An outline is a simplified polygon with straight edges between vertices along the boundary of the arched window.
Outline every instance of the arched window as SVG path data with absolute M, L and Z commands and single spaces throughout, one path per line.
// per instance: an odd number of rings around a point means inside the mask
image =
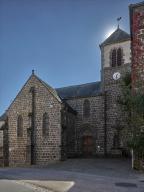
M 120 48 L 116 49 L 116 48 L 112 50 L 111 53 L 111 58 L 110 56 L 111 60 L 111 65 L 112 67 L 121 66 L 122 64 L 123 57 L 122 53 L 122 49 Z
M 88 117 L 90 116 L 90 103 L 88 99 L 86 99 L 85 101 L 84 99 L 83 110 L 83 116 L 87 118 Z
M 49 134 L 49 118 L 47 113 L 44 113 L 43 115 L 43 119 L 42 132 L 43 136 L 48 136 Z
M 117 56 L 117 54 L 116 49 L 113 49 L 111 53 L 111 66 L 114 67 L 116 66 Z
M 17 135 L 18 137 L 22 137 L 23 135 L 23 119 L 21 115 L 19 115 L 17 119 Z
M 122 49 L 120 48 L 118 48 L 117 53 L 117 66 L 123 65 L 122 64 Z

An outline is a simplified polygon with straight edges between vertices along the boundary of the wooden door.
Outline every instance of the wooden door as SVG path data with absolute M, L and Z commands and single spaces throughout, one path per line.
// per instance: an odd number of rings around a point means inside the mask
M 83 139 L 83 155 L 86 156 L 91 156 L 93 152 L 93 137 L 91 136 L 84 136 Z

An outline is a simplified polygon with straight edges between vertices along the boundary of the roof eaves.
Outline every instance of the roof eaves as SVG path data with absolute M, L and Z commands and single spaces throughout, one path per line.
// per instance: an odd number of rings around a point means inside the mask
M 84 98 L 95 97 L 103 95 L 102 94 L 102 92 L 101 92 L 99 93 L 98 93 L 94 95 L 85 96 L 81 96 L 69 97 L 62 98 L 63 101 L 66 100 L 79 99 Z
M 114 44 L 120 43 L 131 40 L 130 36 L 129 38 L 128 38 L 124 40 L 115 41 L 110 43 L 107 43 L 103 42 L 103 43 L 99 45 L 101 49 L 102 45 L 103 46 Z

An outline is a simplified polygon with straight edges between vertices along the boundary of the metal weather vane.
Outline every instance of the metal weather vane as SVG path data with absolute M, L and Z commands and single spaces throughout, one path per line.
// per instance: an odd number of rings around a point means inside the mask
M 117 19 L 118 27 L 119 29 L 119 25 L 121 18 L 122 20 L 122 17 L 118 17 Z

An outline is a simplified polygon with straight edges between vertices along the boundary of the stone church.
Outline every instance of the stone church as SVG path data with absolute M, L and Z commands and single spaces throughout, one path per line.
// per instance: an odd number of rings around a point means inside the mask
M 5 166 L 44 165 L 55 161 L 64 160 L 67 158 L 81 157 L 114 156 L 121 156 L 126 153 L 126 148 L 120 131 L 124 125 L 125 116 L 121 111 L 117 103 L 118 98 L 121 93 L 120 87 L 121 79 L 127 72 L 131 70 L 131 36 L 120 28 L 118 27 L 104 42 L 100 44 L 101 56 L 101 81 L 84 84 L 65 87 L 55 89 L 41 79 L 32 70 L 32 73 L 22 88 L 5 113 L 0 117 L 1 136 L 0 140 L 1 147 L 2 161 Z

